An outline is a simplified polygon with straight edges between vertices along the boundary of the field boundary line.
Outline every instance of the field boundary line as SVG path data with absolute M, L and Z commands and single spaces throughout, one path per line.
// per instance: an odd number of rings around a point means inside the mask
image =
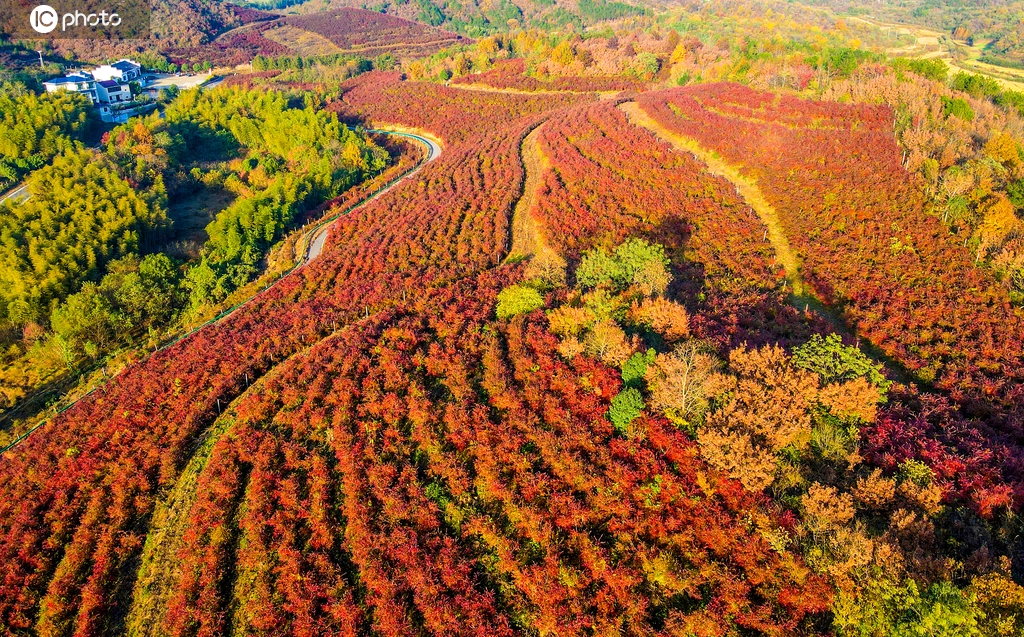
M 717 154 L 703 147 L 693 139 L 670 131 L 647 114 L 636 101 L 623 103 L 618 106 L 633 124 L 646 129 L 659 139 L 668 143 L 675 149 L 689 153 L 705 166 L 709 173 L 723 178 L 733 184 L 744 202 L 752 208 L 766 228 L 766 237 L 772 246 L 777 260 L 783 267 L 791 291 L 789 302 L 800 311 L 815 313 L 828 324 L 832 331 L 859 344 L 855 329 L 846 323 L 840 310 L 826 305 L 803 280 L 801 274 L 801 262 L 789 242 L 777 211 L 766 199 L 754 180 L 742 174 L 737 166 L 728 163 Z M 868 343 L 868 353 L 873 359 L 886 365 L 886 369 L 897 379 L 903 381 L 907 378 L 906 370 L 872 345 Z

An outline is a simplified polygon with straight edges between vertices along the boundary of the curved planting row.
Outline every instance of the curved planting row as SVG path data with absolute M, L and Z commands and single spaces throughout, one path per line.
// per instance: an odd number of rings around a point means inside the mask
M 332 232 L 333 239 L 317 261 L 259 297 L 241 311 L 133 367 L 0 459 L 0 624 L 12 631 L 88 635 L 119 627 L 156 497 L 171 486 L 192 451 L 196 438 L 234 397 L 269 369 L 345 323 L 409 294 L 431 295 L 432 287 L 498 264 L 504 253 L 511 213 L 523 176 L 518 156 L 519 143 L 532 123 L 520 115 L 536 116 L 548 102 L 536 100 L 501 119 L 490 119 L 490 136 L 450 144 L 444 155 L 411 180 L 345 218 Z M 473 114 L 464 103 L 419 114 L 443 122 L 478 122 L 494 113 L 485 99 Z M 413 89 L 429 93 L 429 86 Z
M 642 437 L 618 438 L 604 416 L 621 383 L 618 372 L 580 358 L 563 363 L 541 312 L 506 324 L 491 319 L 496 296 L 516 271 L 506 268 L 360 322 L 278 368 L 262 390 L 238 404 L 236 425 L 219 443 L 201 481 L 227 485 L 201 493 L 190 514 L 195 522 L 178 555 L 184 571 L 169 609 L 166 629 L 174 637 L 220 634 L 230 625 L 236 635 L 272 629 L 282 635 L 417 634 L 477 635 L 687 632 L 714 634 L 741 627 L 771 633 L 795 629 L 807 615 L 824 609 L 830 597 L 823 580 L 809 574 L 793 555 L 779 554 L 741 520 L 758 502 L 735 483 L 721 480 L 699 459 L 695 444 L 663 419 L 644 416 Z
M 560 113 L 542 127 L 539 142 L 548 161 L 535 213 L 553 247 L 572 259 L 593 245 L 616 245 L 629 236 L 642 235 L 669 248 L 677 271 L 677 287 L 690 304 L 703 300 L 693 311 L 697 334 L 730 345 L 807 337 L 808 327 L 801 316 L 785 303 L 784 277 L 765 238 L 763 224 L 727 181 L 711 174 L 690 155 L 677 152 L 644 129 L 630 123 L 626 116 L 612 103 L 601 103 Z

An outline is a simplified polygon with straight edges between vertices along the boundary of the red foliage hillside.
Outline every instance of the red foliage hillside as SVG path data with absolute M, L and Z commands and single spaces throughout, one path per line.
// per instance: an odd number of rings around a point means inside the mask
M 779 104 L 738 85 L 714 85 L 641 96 L 640 102 L 659 121 L 717 151 L 751 175 L 779 211 L 788 234 L 804 258 L 803 275 L 824 301 L 842 308 L 849 324 L 889 355 L 936 385 L 964 396 L 1002 396 L 1009 402 L 1020 399 L 1019 388 L 1024 376 L 1022 341 L 1024 325 L 1011 310 L 1006 294 L 987 273 L 975 266 L 967 253 L 935 218 L 923 214 L 922 200 L 910 176 L 900 167 L 900 154 L 890 131 L 891 114 L 882 108 L 822 103 L 799 109 L 781 99 Z
M 397 72 L 373 72 L 355 78 L 344 84 L 342 99 L 328 107 L 341 117 L 357 122 L 363 119 L 378 123 L 398 123 L 426 130 L 451 143 L 480 139 L 501 128 L 502 123 L 526 117 L 542 111 L 552 111 L 595 99 L 590 96 L 566 95 L 535 95 L 498 94 L 456 89 L 428 83 L 401 81 L 401 74 Z
M 509 280 L 507 269 L 453 286 L 437 296 L 384 313 L 328 339 L 279 368 L 261 391 L 242 400 L 232 432 L 217 445 L 191 516 L 194 522 L 178 555 L 184 567 L 167 620 L 172 635 L 217 634 L 231 616 L 237 629 L 286 625 L 299 635 L 357 634 L 368 628 L 381 635 L 405 635 L 418 629 L 430 634 L 509 635 L 548 627 L 573 635 L 593 630 L 645 635 L 653 627 L 679 630 L 736 625 L 768 632 L 793 629 L 806 613 L 818 611 L 829 600 L 822 583 L 745 527 L 740 519 L 756 502 L 734 484 L 717 481 L 698 487 L 698 474 L 712 481 L 692 442 L 664 420 L 645 419 L 646 437 L 632 441 L 616 439 L 603 413 L 620 384 L 617 373 L 579 358 L 569 365 L 554 355 L 555 343 L 539 314 L 495 328 L 490 320 L 495 295 Z M 255 593 L 233 612 L 219 592 L 231 576 Z M 224 550 L 224 537 L 215 530 L 240 512 L 238 557 Z M 365 608 L 360 607 L 345 568 L 356 568 Z
M 282 22 L 300 29 L 321 35 L 346 52 L 359 53 L 369 57 L 390 49 L 415 49 L 419 55 L 426 55 L 464 40 L 462 36 L 438 28 L 369 10 L 349 8 L 287 18 Z
M 761 93 L 736 85 L 718 84 L 644 94 L 637 101 L 659 122 L 715 151 L 753 177 L 778 212 L 790 240 L 803 260 L 803 276 L 822 300 L 839 310 L 851 328 L 917 377 L 944 391 L 961 411 L 936 397 L 906 397 L 908 407 L 882 415 L 877 431 L 865 436 L 874 459 L 889 466 L 906 456 L 926 457 L 956 492 L 978 503 L 981 510 L 1008 503 L 1004 479 L 1023 492 L 1024 394 L 1024 324 L 1010 306 L 1006 293 L 985 270 L 975 267 L 969 254 L 937 219 L 924 213 L 922 198 L 912 177 L 902 168 L 900 153 L 892 136 L 892 112 L 882 107 L 809 102 Z
M 350 635 L 580 633 L 629 634 L 813 634 L 831 601 L 833 586 L 794 555 L 795 518 L 709 467 L 690 436 L 650 410 L 631 421 L 630 436 L 616 434 L 609 417 L 612 398 L 625 395 L 621 372 L 579 355 L 564 360 L 540 310 L 506 321 L 493 320 L 497 294 L 522 278 L 521 265 L 506 265 L 513 209 L 524 188 L 522 141 L 535 129 L 544 161 L 533 214 L 548 244 L 572 263 L 586 250 L 638 236 L 664 246 L 672 264 L 672 296 L 685 305 L 687 334 L 725 350 L 746 343 L 801 343 L 826 326 L 793 308 L 760 221 L 728 182 L 631 122 L 615 105 L 586 95 L 489 93 L 400 80 L 398 73 L 368 73 L 345 83 L 329 107 L 354 124 L 395 124 L 427 131 L 445 140 L 444 154 L 413 177 L 337 222 L 322 255 L 230 316 L 135 365 L 0 458 L 0 625 L 12 633 L 95 635 L 121 632 L 155 507 L 176 485 L 205 433 L 225 410 L 230 417 L 200 472 L 173 567 L 161 573 L 171 591 L 156 631 L 178 637 L 225 634 Z M 947 492 L 988 515 L 1024 492 L 1024 435 L 1019 426 L 1020 324 L 993 283 L 922 209 L 920 197 L 900 165 L 886 109 L 796 101 L 726 84 L 642 94 L 638 102 L 663 124 L 713 149 L 757 179 L 803 259 L 805 279 L 855 330 L 908 370 L 934 376 L 935 394 L 899 386 L 860 431 L 864 457 L 893 474 L 907 457 L 926 460 Z M 348 207 L 356 195 L 348 192 L 333 203 Z
M 538 315 L 506 326 L 485 322 L 509 270 L 475 279 L 498 264 L 507 251 L 511 211 L 524 179 L 518 152 L 523 137 L 553 110 L 567 105 L 564 97 L 490 96 L 372 75 L 352 83 L 340 108 L 366 117 L 434 130 L 448 142 L 443 155 L 415 177 L 341 221 L 321 257 L 224 320 L 131 368 L 0 458 L 0 623 L 14 631 L 71 632 L 82 636 L 118 630 L 156 500 L 174 485 L 199 436 L 231 401 L 275 366 L 280 371 L 239 403 L 236 429 L 218 443 L 202 479 L 180 557 L 181 573 L 164 627 L 173 635 L 221 634 L 226 624 L 225 582 L 241 587 L 231 621 L 253 631 L 285 630 L 293 635 L 350 634 L 355 626 L 383 634 L 404 634 L 411 630 L 503 635 L 527 626 L 648 633 L 651 629 L 700 630 L 732 625 L 770 632 L 787 631 L 828 604 L 826 588 L 790 555 L 779 555 L 739 520 L 756 502 L 736 485 L 705 474 L 691 443 L 664 421 L 646 418 L 643 439 L 612 439 L 603 414 L 619 383 L 616 372 L 589 362 L 561 363 Z M 337 328 L 344 329 L 298 357 Z
M 770 245 L 763 241 L 763 225 L 728 182 L 707 172 L 704 166 L 688 155 L 677 152 L 642 128 L 633 126 L 614 104 L 606 102 L 556 115 L 541 129 L 541 147 L 551 164 L 544 177 L 536 214 L 556 250 L 572 258 L 593 245 L 618 245 L 625 237 L 640 235 L 670 248 L 681 272 L 676 280 L 688 299 L 707 296 L 707 304 L 692 308 L 702 336 L 733 346 L 745 341 L 806 339 L 809 327 L 785 299 L 781 267 L 775 264 Z
M 528 91 L 566 91 L 583 92 L 639 90 L 643 85 L 639 82 L 621 77 L 583 76 L 563 76 L 553 77 L 546 81 L 525 75 L 525 62 L 521 57 L 496 63 L 495 68 L 487 72 L 459 77 L 452 82 L 456 84 L 481 84 L 495 88 Z
M 404 291 L 429 295 L 436 286 L 496 265 L 505 251 L 510 212 L 523 175 L 517 148 L 531 122 L 513 117 L 495 119 L 499 102 L 477 96 L 480 111 L 435 109 L 422 114 L 452 125 L 462 119 L 467 130 L 490 112 L 491 134 L 486 141 L 450 145 L 443 156 L 410 181 L 346 219 L 319 259 L 223 321 L 127 370 L 103 391 L 86 399 L 0 459 L 0 560 L 5 571 L 0 584 L 0 623 L 17 628 L 30 628 L 41 607 L 54 622 L 72 622 L 82 634 L 101 630 L 115 609 L 117 576 L 137 557 L 158 489 L 172 486 L 198 433 L 210 424 L 219 409 L 244 390 L 246 376 L 252 381 L 299 349 L 322 338 L 334 327 L 401 297 Z M 558 101 L 533 100 L 533 112 L 524 103 L 518 112 L 527 117 Z
M 232 34 L 208 44 L 189 48 L 173 49 L 166 52 L 172 62 L 177 64 L 201 62 L 207 61 L 216 66 L 235 66 L 249 64 L 256 55 L 275 57 L 290 54 L 292 50 L 263 36 L 259 29 L 250 29 Z

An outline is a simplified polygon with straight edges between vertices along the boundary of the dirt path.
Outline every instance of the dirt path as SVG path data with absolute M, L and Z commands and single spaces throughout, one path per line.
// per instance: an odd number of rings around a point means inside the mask
M 776 254 L 777 261 L 783 265 L 788 283 L 792 290 L 788 300 L 794 307 L 805 312 L 812 312 L 825 321 L 832 331 L 851 342 L 857 336 L 834 309 L 824 304 L 802 280 L 799 259 L 790 245 L 777 212 L 764 196 L 755 181 L 741 174 L 738 168 L 727 163 L 715 153 L 703 148 L 694 140 L 671 132 L 651 118 L 636 102 L 627 102 L 619 106 L 627 115 L 632 123 L 648 130 L 677 149 L 690 153 L 706 166 L 709 172 L 726 179 L 734 185 L 737 192 L 759 217 L 766 227 L 766 235 Z M 877 361 L 885 364 L 894 379 L 909 383 L 912 377 L 898 362 L 889 358 L 880 350 L 870 343 L 861 344 L 857 338 L 858 345 Z
M 541 185 L 542 176 L 548 165 L 547 159 L 541 151 L 538 137 L 543 124 L 529 133 L 522 142 L 520 151 L 525 173 L 522 195 L 517 202 L 513 213 L 511 246 L 506 261 L 527 256 L 533 256 L 547 249 L 542 237 L 539 224 L 530 212 L 536 204 L 538 191 Z
M 738 169 L 726 163 L 716 154 L 701 147 L 693 140 L 671 132 L 651 118 L 636 102 L 626 102 L 619 107 L 626 113 L 632 123 L 641 126 L 676 148 L 690 153 L 707 166 L 712 174 L 723 177 L 734 185 L 738 194 L 751 206 L 767 228 L 767 237 L 775 251 L 777 260 L 782 264 L 788 281 L 796 297 L 804 294 L 805 288 L 800 273 L 800 262 L 789 243 L 776 210 L 767 201 L 754 181 L 742 175 Z
M 1002 88 L 1019 91 L 1024 90 L 1024 71 L 992 65 L 978 60 L 984 53 L 985 42 L 976 40 L 972 46 L 962 40 L 954 40 L 949 34 L 926 27 L 908 24 L 893 23 L 862 16 L 848 19 L 872 26 L 881 30 L 913 37 L 916 41 L 912 45 L 887 49 L 887 54 L 922 59 L 940 58 L 945 61 L 950 68 L 951 73 L 963 72 L 983 75 L 996 80 Z
M 198 498 L 197 488 L 200 476 L 210 459 L 214 445 L 234 423 L 233 409 L 218 418 L 204 434 L 200 444 L 167 496 L 157 502 L 145 541 L 126 625 L 126 634 L 130 637 L 158 637 L 163 626 L 168 604 L 181 575 L 177 555 L 187 528 L 192 507 Z M 249 393 L 242 393 L 233 404 Z

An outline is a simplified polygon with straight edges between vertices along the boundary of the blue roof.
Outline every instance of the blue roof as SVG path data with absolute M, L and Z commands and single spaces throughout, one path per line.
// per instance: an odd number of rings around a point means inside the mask
M 123 72 L 134 70 L 141 67 L 137 64 L 128 60 L 122 60 L 112 64 L 111 66 Z
M 71 83 L 91 82 L 94 79 L 89 76 L 81 75 L 73 75 L 69 76 L 54 78 L 43 83 L 46 84 L 50 84 L 57 85 Z

